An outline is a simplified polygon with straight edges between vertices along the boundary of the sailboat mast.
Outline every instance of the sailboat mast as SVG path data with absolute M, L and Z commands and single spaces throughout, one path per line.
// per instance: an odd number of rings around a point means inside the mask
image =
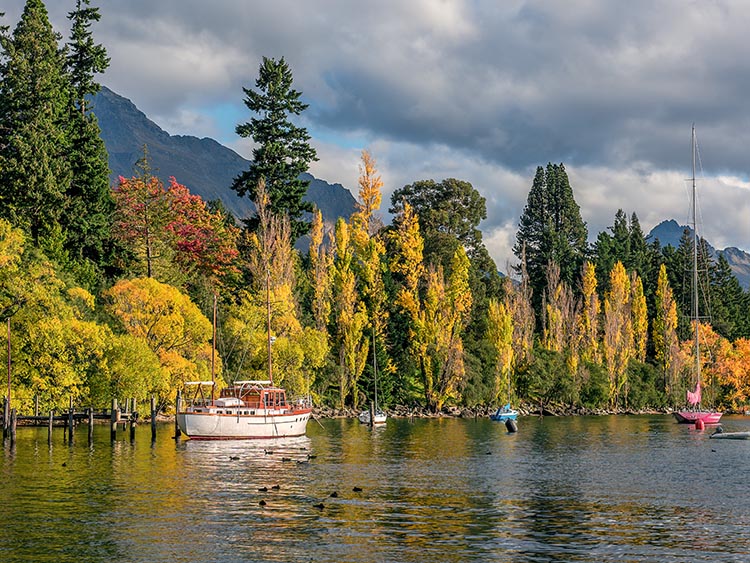
M 374 382 L 374 397 L 375 407 L 377 411 L 378 406 L 377 387 L 377 373 L 376 352 L 376 348 L 375 331 L 373 327 L 373 360 Z
M 215 396 L 215 363 L 216 341 L 217 312 L 217 296 L 214 292 L 213 298 L 213 302 L 212 341 L 211 369 L 212 385 L 211 398 L 213 403 Z
M 267 341 L 268 363 L 268 375 L 269 381 L 273 384 L 272 368 L 271 331 L 271 313 L 270 290 L 270 272 L 268 266 L 266 269 L 266 294 L 267 316 Z
M 696 182 L 695 178 L 696 164 L 696 142 L 695 127 L 693 123 L 691 138 L 692 162 L 692 207 L 691 212 L 692 216 L 693 242 L 693 314 L 695 325 L 694 332 L 695 340 L 694 344 L 695 350 L 695 371 L 698 383 L 700 383 L 700 357 L 699 334 L 699 313 L 698 300 L 699 296 L 698 287 L 698 242 L 696 218 Z

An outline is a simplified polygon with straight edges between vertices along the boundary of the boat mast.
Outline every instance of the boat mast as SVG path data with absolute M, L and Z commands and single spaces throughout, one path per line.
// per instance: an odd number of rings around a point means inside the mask
M 377 374 L 376 353 L 376 349 L 375 330 L 373 326 L 373 361 L 374 381 L 374 385 L 375 389 L 374 394 L 374 400 L 376 412 L 378 408 L 377 385 Z
M 695 366 L 695 371 L 698 385 L 700 382 L 700 372 L 701 368 L 700 363 L 699 330 L 698 283 L 698 241 L 696 219 L 696 182 L 695 178 L 696 162 L 696 142 L 695 127 L 693 123 L 691 138 L 692 164 L 692 204 L 691 206 L 693 237 L 693 315 L 695 326 L 694 330 Z
M 211 395 L 212 404 L 215 399 L 215 363 L 216 341 L 217 310 L 217 296 L 214 292 L 213 299 L 213 325 L 212 344 L 211 367 L 212 384 Z
M 271 314 L 270 291 L 270 272 L 268 266 L 266 269 L 266 294 L 267 316 L 267 341 L 268 363 L 268 375 L 269 381 L 273 384 L 272 370 L 271 339 Z

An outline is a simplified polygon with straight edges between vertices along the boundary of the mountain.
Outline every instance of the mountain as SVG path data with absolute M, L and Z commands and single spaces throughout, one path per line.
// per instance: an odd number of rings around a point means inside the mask
M 743 288 L 750 289 L 750 254 L 736 247 L 729 247 L 722 250 L 716 249 L 708 242 L 709 253 L 715 258 L 720 254 L 724 256 L 738 281 Z M 653 228 L 647 236 L 647 240 L 654 240 L 658 239 L 662 247 L 669 245 L 678 248 L 685 229 L 689 231 L 691 237 L 693 232 L 691 227 L 678 224 L 676 220 L 667 220 L 661 222 Z
M 129 100 L 103 86 L 94 99 L 94 112 L 98 119 L 102 137 L 108 150 L 112 183 L 116 182 L 119 175 L 130 179 L 134 174 L 134 164 L 144 156 L 144 144 L 147 148 L 152 172 L 166 184 L 171 176 L 207 201 L 220 199 L 226 208 L 238 218 L 245 218 L 255 209 L 249 198 L 239 198 L 231 188 L 233 180 L 240 172 L 248 169 L 250 161 L 212 139 L 189 136 L 171 135 L 154 123 Z M 311 180 L 305 200 L 312 201 L 321 210 L 324 220 L 333 224 L 339 216 L 348 218 L 355 209 L 355 200 L 350 191 L 339 184 L 331 184 L 304 173 L 303 178 Z

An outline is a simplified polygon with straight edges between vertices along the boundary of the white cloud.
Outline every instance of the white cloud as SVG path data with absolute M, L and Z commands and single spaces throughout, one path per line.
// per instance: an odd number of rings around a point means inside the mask
M 482 227 L 493 256 L 502 268 L 514 240 L 513 228 L 521 213 L 536 165 L 564 161 L 591 236 L 610 225 L 618 208 L 638 214 L 645 231 L 666 217 L 686 221 L 688 206 L 684 180 L 688 169 L 690 123 L 697 123 L 705 169 L 712 179 L 700 185 L 705 234 L 717 245 L 749 246 L 747 147 L 750 143 L 750 44 L 745 37 L 750 4 L 729 0 L 711 2 L 582 0 L 554 3 L 537 0 L 433 0 L 366 2 L 343 0 L 265 0 L 249 3 L 242 0 L 111 0 L 101 3 L 102 21 L 93 25 L 94 35 L 107 47 L 113 64 L 101 81 L 129 99 L 171 133 L 217 136 L 220 141 L 249 157 L 251 142 L 231 137 L 239 116 L 245 115 L 242 87 L 252 87 L 262 56 L 285 57 L 310 108 L 303 117 L 321 159 L 311 167 L 314 175 L 356 190 L 360 149 L 367 146 L 376 158 L 385 184 L 384 209 L 393 190 L 418 179 L 455 177 L 469 181 L 487 198 L 488 216 Z M 47 2 L 54 27 L 67 36 L 69 4 Z M 6 0 L 7 21 L 13 29 L 25 0 Z

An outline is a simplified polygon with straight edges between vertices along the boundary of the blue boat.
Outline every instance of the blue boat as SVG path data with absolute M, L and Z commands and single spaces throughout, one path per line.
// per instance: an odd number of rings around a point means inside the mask
M 496 412 L 490 415 L 490 418 L 495 421 L 504 422 L 510 420 L 516 420 L 518 415 L 518 411 L 512 409 L 510 403 L 509 403 L 499 408 L 498 408 Z

